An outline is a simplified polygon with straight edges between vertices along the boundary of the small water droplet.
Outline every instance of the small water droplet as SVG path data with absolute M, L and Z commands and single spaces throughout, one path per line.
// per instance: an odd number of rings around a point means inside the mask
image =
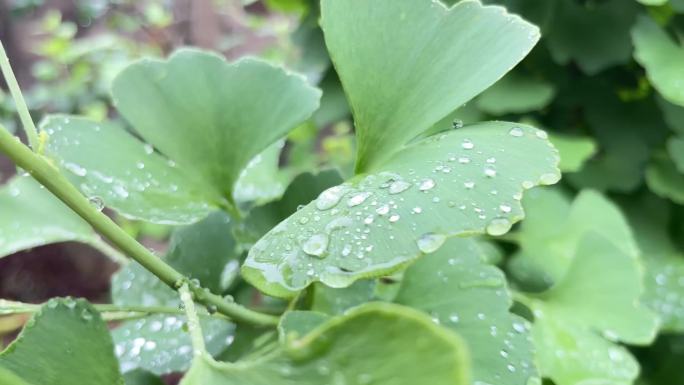
M 497 173 L 495 169 L 490 167 L 488 167 L 484 169 L 484 173 L 486 177 L 492 178 L 496 176 Z
M 389 205 L 385 204 L 379 207 L 375 210 L 377 214 L 382 215 L 387 215 L 390 209 Z
M 469 182 L 464 182 L 464 185 L 466 189 L 473 189 L 475 187 L 475 183 L 471 181 L 467 181 Z
M 466 157 L 459 157 L 458 161 L 462 164 L 466 164 L 470 163 L 470 158 Z
M 400 218 L 401 217 L 397 214 L 394 214 L 389 217 L 389 221 L 395 223 L 393 222 L 397 222 Z
M 327 210 L 337 205 L 346 191 L 346 189 L 342 186 L 334 186 L 322 192 L 316 200 L 316 205 L 317 209 L 322 210 Z
M 510 129 L 509 133 L 511 136 L 518 137 L 522 137 L 524 133 L 522 129 L 519 127 L 514 127 Z
M 505 213 L 510 213 L 512 209 L 511 206 L 505 204 L 501 204 L 499 207 L 500 210 Z
M 545 130 L 538 129 L 535 134 L 538 138 L 543 139 L 548 139 L 548 135 Z
M 143 148 L 144 148 L 144 152 L 148 155 L 152 154 L 154 151 L 154 147 L 149 144 L 145 144 Z
M 446 240 L 446 236 L 442 234 L 434 233 L 426 233 L 421 236 L 417 241 L 417 245 L 420 251 L 426 254 L 432 253 L 436 251 L 443 245 Z
M 464 139 L 461 145 L 463 149 L 469 150 L 474 148 L 474 143 L 473 143 L 468 139 Z
M 101 211 L 103 210 L 105 205 L 103 199 L 97 196 L 93 196 L 88 198 L 88 199 L 90 203 L 96 210 Z
M 459 119 L 454 119 L 452 123 L 452 128 L 454 129 L 458 129 L 463 127 L 464 125 L 463 121 Z

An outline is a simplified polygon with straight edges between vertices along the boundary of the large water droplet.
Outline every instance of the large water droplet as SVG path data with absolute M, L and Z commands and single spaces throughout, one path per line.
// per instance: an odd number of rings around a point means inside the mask
M 346 189 L 342 186 L 334 186 L 322 192 L 319 196 L 316 201 L 316 205 L 317 209 L 322 210 L 327 210 L 337 205 L 346 191 Z
M 423 180 L 419 186 L 419 190 L 422 191 L 427 191 L 435 187 L 435 181 L 432 179 L 428 178 L 428 179 Z
M 371 194 L 370 192 L 362 192 L 355 194 L 348 199 L 347 204 L 350 208 L 351 207 L 357 206 L 363 203 Z
M 495 218 L 486 226 L 486 231 L 489 235 L 496 236 L 502 235 L 509 231 L 512 225 L 512 224 L 508 219 L 504 218 Z
M 438 250 L 442 246 L 446 239 L 446 235 L 435 233 L 426 233 L 421 236 L 417 241 L 417 245 L 420 251 L 426 254 L 432 253 Z
M 325 255 L 327 250 L 329 241 L 329 237 L 325 234 L 316 234 L 312 236 L 302 244 L 302 249 L 306 254 L 317 257 L 321 258 Z
M 389 193 L 392 194 L 398 194 L 406 190 L 411 187 L 410 183 L 403 180 L 396 180 L 391 183 L 389 187 Z

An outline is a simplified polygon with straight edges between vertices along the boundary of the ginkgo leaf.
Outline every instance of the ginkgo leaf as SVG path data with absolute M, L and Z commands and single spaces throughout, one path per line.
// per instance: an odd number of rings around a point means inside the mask
M 36 314 L 27 323 L 19 337 L 0 354 L 0 369 L 8 370 L 29 384 L 38 385 L 88 384 L 97 385 L 123 385 L 124 383 L 118 368 L 111 339 L 106 325 L 93 307 L 84 300 L 64 299 L 53 299 L 44 304 Z
M 0 258 L 22 250 L 57 242 L 74 241 L 89 243 L 99 242 L 99 237 L 87 223 L 74 213 L 64 204 L 41 186 L 31 176 L 16 176 L 0 187 L 0 239 Z
M 588 159 L 592 157 L 597 152 L 597 146 L 595 141 L 591 137 L 565 135 L 561 134 L 549 134 L 549 138 L 551 142 L 559 151 L 560 159 L 559 168 L 564 172 L 575 172 L 580 170 Z
M 459 337 L 435 324 L 426 316 L 414 310 L 396 305 L 376 303 L 359 307 L 342 316 L 333 318 L 314 329 L 301 338 L 288 341 L 285 346 L 268 355 L 253 360 L 234 363 L 217 362 L 204 354 L 196 356 L 192 366 L 182 381 L 182 385 L 202 384 L 207 385 L 261 385 L 300 384 L 305 385 L 338 384 L 414 385 L 422 382 L 437 385 L 470 385 L 467 349 Z
M 497 81 L 529 52 L 539 38 L 539 29 L 516 16 L 508 14 L 503 7 L 485 6 L 475 1 L 463 1 L 450 8 L 436 0 L 323 0 L 321 6 L 321 24 L 330 55 L 341 80 L 353 113 L 358 141 L 357 172 L 365 172 L 375 169 L 406 143 Z
M 285 342 L 289 340 L 301 338 L 320 325 L 326 322 L 330 317 L 324 313 L 313 311 L 287 311 L 281 318 L 278 327 L 278 331 L 281 341 Z
M 189 335 L 183 329 L 186 316 L 171 314 L 155 314 L 137 320 L 125 321 L 111 332 L 116 344 L 116 351 L 123 372 L 128 372 L 137 368 L 143 368 L 155 374 L 163 374 L 185 370 L 189 367 L 193 354 Z M 226 214 L 218 212 L 193 225 L 176 230 L 172 236 L 166 261 L 175 268 L 190 278 L 199 280 L 202 285 L 217 293 L 223 292 L 232 282 L 238 267 L 235 241 L 230 237 L 231 225 Z M 137 263 L 130 263 L 112 277 L 112 300 L 114 304 L 126 306 L 162 306 L 177 308 L 180 303 L 178 294 Z M 204 313 L 201 322 L 204 330 L 207 349 L 210 354 L 219 354 L 233 342 L 235 326 L 226 320 L 205 317 Z
M 684 48 L 669 37 L 665 31 L 661 29 L 655 21 L 648 16 L 643 15 L 638 18 L 632 30 L 632 37 L 635 48 L 634 53 L 635 59 L 646 69 L 646 73 L 651 83 L 667 101 L 684 107 L 684 74 L 681 70 L 684 65 Z
M 555 92 L 554 87 L 551 83 L 529 76 L 522 75 L 512 71 L 485 91 L 476 99 L 476 103 L 479 109 L 487 113 L 495 115 L 502 115 L 510 113 L 520 113 L 542 109 L 552 101 Z
M 674 202 L 684 205 L 684 174 L 680 173 L 672 159 L 666 154 L 661 153 L 654 156 L 646 171 L 645 175 L 647 184 L 654 193 L 659 196 L 670 199 Z
M 563 278 L 548 291 L 538 294 L 529 294 L 525 303 L 534 312 L 533 336 L 538 353 L 540 368 L 543 376 L 552 379 L 557 385 L 572 385 L 581 383 L 630 384 L 638 374 L 638 364 L 626 349 L 619 347 L 615 342 L 622 342 L 646 345 L 653 341 L 658 329 L 658 318 L 640 302 L 643 291 L 643 272 L 637 255 L 631 254 L 601 235 L 590 230 L 583 235 L 575 251 L 575 255 Z M 598 279 L 594 278 L 599 271 L 611 271 Z
M 496 267 L 486 264 L 482 257 L 481 243 L 472 239 L 455 238 L 449 241 L 433 255 L 418 261 L 407 269 L 403 277 L 396 302 L 422 310 L 443 326 L 459 333 L 468 344 L 473 361 L 473 384 L 488 384 L 527 385 L 539 378 L 535 370 L 533 348 L 530 338 L 528 321 L 508 312 L 512 302 L 503 273 Z
M 118 110 L 147 144 L 139 141 L 119 127 L 82 119 L 58 118 L 48 120 L 42 127 L 52 136 L 50 152 L 66 170 L 86 179 L 88 189 L 107 196 L 113 207 L 125 215 L 154 222 L 182 224 L 194 222 L 204 217 L 215 207 L 234 209 L 234 186 L 240 175 L 251 160 L 310 116 L 318 106 L 320 91 L 308 85 L 303 78 L 256 59 L 244 59 L 229 64 L 220 56 L 192 49 L 181 49 L 164 61 L 147 59 L 131 64 L 119 74 L 113 84 L 113 98 Z
M 642 300 L 661 317 L 661 330 L 665 331 L 680 332 L 684 331 L 684 293 L 682 289 L 684 285 L 684 252 L 673 241 L 668 233 L 668 227 L 671 223 L 672 216 L 670 204 L 666 201 L 649 194 L 635 199 L 631 199 L 623 203 L 627 215 L 642 253 L 645 270 L 645 294 Z
M 361 278 L 385 275 L 402 268 L 420 256 L 436 251 L 448 237 L 479 234 L 501 235 L 523 216 L 520 201 L 523 191 L 536 185 L 556 183 L 560 177 L 557 152 L 549 143 L 544 132 L 528 126 L 502 122 L 489 122 L 470 126 L 424 139 L 399 152 L 374 173 L 359 176 L 346 183 L 324 191 L 315 201 L 302 208 L 269 232 L 252 248 L 242 268 L 243 276 L 263 291 L 274 296 L 288 297 L 317 280 L 331 287 L 344 287 Z
M 592 231 L 602 235 L 621 247 L 628 255 L 638 255 L 639 251 L 628 224 L 618 207 L 599 193 L 592 190 L 583 190 L 571 204 L 560 191 L 549 189 L 536 189 L 526 196 L 522 203 L 526 213 L 526 220 L 522 222 L 517 238 L 520 245 L 520 251 L 514 258 L 512 270 L 515 275 L 525 280 L 525 271 L 534 271 L 532 278 L 543 282 L 531 282 L 535 286 L 547 286 L 557 282 L 564 277 L 576 254 L 579 242 L 587 232 Z M 589 222 L 586 218 L 593 218 Z
M 573 60 L 587 74 L 592 75 L 611 66 L 625 63 L 629 60 L 632 50 L 631 42 L 628 33 L 640 8 L 636 2 L 617 0 L 609 0 L 594 4 L 579 3 L 573 0 L 559 0 L 554 3 L 551 20 L 546 22 L 547 27 L 544 36 L 550 52 L 556 63 L 565 64 Z

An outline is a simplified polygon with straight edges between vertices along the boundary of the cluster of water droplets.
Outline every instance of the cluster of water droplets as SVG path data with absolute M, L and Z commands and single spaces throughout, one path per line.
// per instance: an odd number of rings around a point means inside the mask
M 493 236 L 505 234 L 521 215 L 522 191 L 535 185 L 555 183 L 559 178 L 559 172 L 536 173 L 535 168 L 526 164 L 524 154 L 534 151 L 550 170 L 558 159 L 544 132 L 527 127 L 513 127 L 493 138 L 463 137 L 465 129 L 435 136 L 417 146 L 416 153 L 424 151 L 401 166 L 387 167 L 394 170 L 364 176 L 322 192 L 316 200 L 280 224 L 254 246 L 245 265 L 260 270 L 266 279 L 297 289 L 314 280 L 322 280 L 331 286 L 347 286 L 351 281 L 348 277 L 371 271 L 381 271 L 416 257 L 420 253 L 433 253 L 452 234 L 484 231 Z M 525 150 L 516 149 L 517 141 L 521 141 L 521 148 L 531 147 Z
M 684 318 L 684 297 L 680 294 L 684 286 L 684 264 L 680 263 L 679 256 L 673 256 L 670 262 L 667 258 L 663 258 L 663 263 L 656 268 L 647 269 L 648 274 L 646 284 L 646 290 L 651 294 L 646 296 L 649 307 L 653 309 L 663 317 L 663 324 L 675 324 L 682 325 Z
M 163 159 L 150 144 L 124 142 L 124 151 L 128 151 L 125 164 L 110 164 L 112 155 L 107 153 L 97 154 L 97 159 L 101 159 L 101 166 L 89 159 L 89 167 L 72 158 L 71 154 L 88 154 L 93 143 L 98 143 L 114 134 L 104 131 L 121 130 L 119 127 L 99 125 L 90 122 L 72 121 L 67 117 L 52 119 L 46 130 L 49 136 L 49 153 L 58 157 L 60 167 L 78 178 L 78 187 L 91 201 L 96 208 L 101 209 L 106 205 L 115 208 L 131 217 L 152 220 L 156 222 L 173 224 L 189 222 L 209 211 L 210 207 L 207 203 L 196 199 L 183 190 L 183 186 L 190 185 L 178 170 L 174 161 Z M 164 207 L 156 208 L 154 202 L 166 201 Z M 126 141 L 136 141 L 132 137 Z M 121 151 L 113 147 L 111 151 Z M 131 151 L 136 145 L 140 148 Z M 116 134 L 117 138 L 124 134 Z

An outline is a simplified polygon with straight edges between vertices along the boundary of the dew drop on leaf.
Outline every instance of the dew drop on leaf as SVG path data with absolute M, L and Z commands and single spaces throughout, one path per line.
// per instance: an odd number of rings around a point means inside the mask
M 435 181 L 432 179 L 428 178 L 428 179 L 423 180 L 419 186 L 419 190 L 422 191 L 427 191 L 435 187 Z
M 327 250 L 329 241 L 329 237 L 325 234 L 314 234 L 302 244 L 302 249 L 306 254 L 317 257 L 323 257 Z
M 446 236 L 442 234 L 432 233 L 426 233 L 421 236 L 417 241 L 417 245 L 420 251 L 426 254 L 432 253 L 438 250 L 444 243 L 446 239 Z
M 337 205 L 346 191 L 343 186 L 336 186 L 328 189 L 322 192 L 319 196 L 316 201 L 316 205 L 317 209 L 322 210 L 327 210 Z
M 522 137 L 524 133 L 522 129 L 519 127 L 513 127 L 509 132 L 510 135 L 516 137 Z
M 495 218 L 487 225 L 486 230 L 487 234 L 493 236 L 497 236 L 502 235 L 509 231 L 512 225 L 508 219 L 504 218 Z
M 391 183 L 389 187 L 389 193 L 392 194 L 398 194 L 406 190 L 411 187 L 410 183 L 403 180 L 396 180 Z

